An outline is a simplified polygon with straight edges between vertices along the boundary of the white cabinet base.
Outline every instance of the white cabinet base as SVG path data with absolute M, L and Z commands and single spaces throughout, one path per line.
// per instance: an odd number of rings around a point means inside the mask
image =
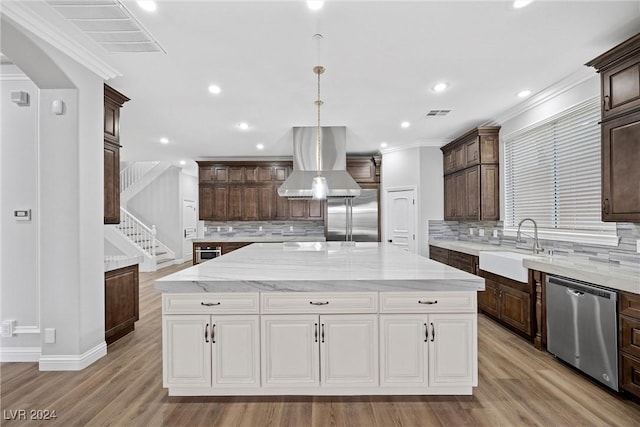
M 309 387 L 305 388 L 297 387 L 293 388 L 277 387 L 267 387 L 250 389 L 244 388 L 226 388 L 222 389 L 214 388 L 185 388 L 183 387 L 169 388 L 169 396 L 254 396 L 285 395 L 308 396 L 332 396 L 379 395 L 472 395 L 472 387 L 423 387 L 419 388 L 399 387 L 359 387 L 355 388 L 337 387 L 332 388 L 326 387 Z

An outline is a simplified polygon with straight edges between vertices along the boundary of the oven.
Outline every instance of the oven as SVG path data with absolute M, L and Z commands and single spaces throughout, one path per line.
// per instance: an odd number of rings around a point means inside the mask
M 221 256 L 221 247 L 217 246 L 197 246 L 195 249 L 195 264 L 198 264 L 207 261 L 216 257 Z

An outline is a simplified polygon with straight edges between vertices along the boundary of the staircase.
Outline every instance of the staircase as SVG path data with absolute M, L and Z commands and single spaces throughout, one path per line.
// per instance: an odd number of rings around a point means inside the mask
M 155 226 L 149 227 L 121 206 L 120 210 L 121 222 L 114 227 L 129 243 L 130 249 L 133 245 L 140 254 L 144 256 L 143 266 L 141 266 L 141 271 L 155 271 L 174 264 L 175 258 L 175 253 L 158 239 L 156 237 L 157 232 Z
M 169 163 L 152 161 L 154 162 L 132 162 L 120 172 L 120 219 L 120 223 L 113 226 L 105 226 L 105 239 L 129 256 L 143 256 L 144 261 L 140 265 L 140 271 L 147 272 L 152 272 L 174 264 L 175 260 L 175 253 L 157 238 L 157 232 L 155 225 L 149 226 L 145 224 L 126 209 L 127 203 L 131 198 L 152 182 L 172 165 Z

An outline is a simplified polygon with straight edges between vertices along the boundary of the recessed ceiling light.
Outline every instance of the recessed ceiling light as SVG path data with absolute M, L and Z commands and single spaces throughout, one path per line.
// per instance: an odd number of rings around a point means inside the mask
M 380 143 L 380 147 L 383 148 L 385 148 L 389 145 L 385 142 L 381 142 L 383 143 Z
M 184 160 L 182 160 L 178 163 L 180 163 L 180 165 L 186 165 L 186 161 Z
M 518 9 L 523 8 L 527 6 L 534 1 L 532 0 L 514 0 L 513 4 L 513 8 Z
M 242 123 L 238 123 L 237 126 L 240 130 L 248 130 L 249 128 L 249 124 L 245 122 L 240 122 Z
M 157 9 L 157 5 L 155 1 L 137 1 L 138 6 L 142 9 L 149 12 L 153 12 Z
M 256 147 L 258 150 L 262 150 L 264 149 L 264 145 L 262 143 L 258 143 L 256 146 Z
M 165 137 L 161 137 L 163 138 L 160 138 L 160 142 L 163 144 L 167 144 L 169 143 L 169 139 Z
M 403 121 L 401 124 L 402 129 L 403 128 L 407 128 L 411 126 L 410 122 L 406 121 Z
M 532 93 L 531 90 L 521 90 L 517 95 L 518 97 L 523 98 L 528 96 Z
M 215 85 L 211 85 L 208 87 L 208 91 L 212 94 L 214 94 L 216 95 L 221 93 L 221 89 L 219 86 Z
M 307 7 L 311 10 L 316 11 L 322 9 L 324 4 L 324 1 L 307 1 Z
M 447 89 L 449 85 L 449 84 L 445 82 L 440 82 L 442 83 L 439 83 L 434 86 L 433 86 L 432 90 L 436 92 L 441 92 Z

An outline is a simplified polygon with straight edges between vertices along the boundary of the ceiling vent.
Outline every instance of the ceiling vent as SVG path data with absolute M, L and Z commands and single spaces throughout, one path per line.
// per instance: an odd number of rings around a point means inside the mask
M 448 109 L 433 109 L 435 110 L 430 110 L 426 115 L 426 117 L 432 117 L 445 116 L 452 111 Z
M 133 15 L 120 0 L 47 0 L 48 4 L 59 13 L 110 53 L 166 52 L 162 47 Z

